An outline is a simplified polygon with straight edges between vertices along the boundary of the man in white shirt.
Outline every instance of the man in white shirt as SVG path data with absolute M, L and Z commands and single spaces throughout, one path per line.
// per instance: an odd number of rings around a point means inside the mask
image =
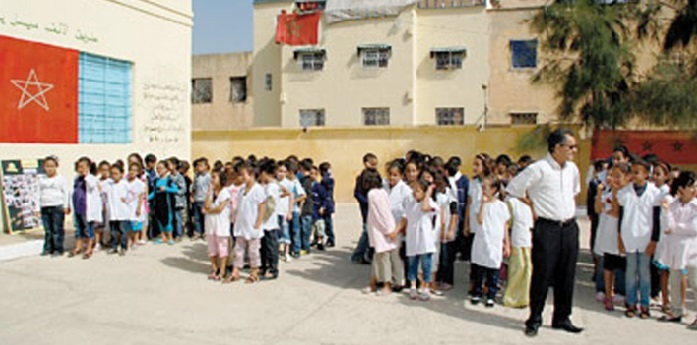
M 519 198 L 529 198 L 532 202 L 537 218 L 534 226 L 532 255 L 533 271 L 530 293 L 530 316 L 526 323 L 525 333 L 529 336 L 536 336 L 542 323 L 542 314 L 545 304 L 550 283 L 554 280 L 554 314 L 551 327 L 579 334 L 583 329 L 573 325 L 569 318 L 571 314 L 575 279 L 575 272 L 579 248 L 579 229 L 575 219 L 576 195 L 580 193 L 580 174 L 573 160 L 578 147 L 571 131 L 559 129 L 551 133 L 547 140 L 549 153 L 546 158 L 538 161 L 524 170 L 509 183 L 507 190 L 509 194 Z

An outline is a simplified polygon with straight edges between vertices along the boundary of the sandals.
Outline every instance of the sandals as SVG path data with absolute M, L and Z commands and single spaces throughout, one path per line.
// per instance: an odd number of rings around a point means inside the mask
M 687 326 L 688 329 L 697 331 L 697 318 L 693 323 Z
M 644 320 L 649 319 L 651 315 L 650 316 L 650 312 L 649 308 L 642 307 L 641 310 L 640 314 L 640 318 Z
M 667 315 L 661 316 L 658 320 L 659 322 L 670 323 L 681 323 L 682 321 L 682 316 L 676 316 L 669 312 Z
M 606 311 L 614 311 L 614 306 L 612 298 L 610 298 L 606 297 L 603 302 Z
M 208 276 L 209 281 L 210 280 L 219 281 L 221 279 L 219 275 L 218 276 L 217 271 L 213 271 L 215 272 L 211 272 Z
M 245 284 L 253 284 L 260 281 L 259 277 L 257 275 L 251 275 L 245 280 Z
M 85 252 L 82 257 L 83 260 L 87 260 L 91 258 L 92 254 L 92 252 Z
M 68 258 L 72 258 L 76 256 L 81 254 L 81 251 L 72 251 L 68 254 Z
M 628 318 L 632 318 L 636 317 L 636 311 L 635 307 L 629 307 L 625 312 L 625 316 Z
M 240 279 L 239 275 L 237 275 L 231 274 L 222 281 L 223 284 L 227 284 L 238 281 Z

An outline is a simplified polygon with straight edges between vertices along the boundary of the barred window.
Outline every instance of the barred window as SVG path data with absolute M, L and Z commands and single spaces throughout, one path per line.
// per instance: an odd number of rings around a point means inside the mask
M 445 70 L 462 69 L 462 64 L 464 56 L 464 52 L 435 52 L 436 66 L 436 70 Z
M 230 80 L 230 86 L 231 90 L 230 95 L 230 101 L 233 103 L 242 103 L 246 102 L 247 98 L 247 77 L 231 77 Z
M 192 79 L 192 103 L 196 104 L 205 103 L 212 103 L 212 79 L 208 78 L 203 79 Z
M 299 123 L 301 127 L 325 126 L 325 109 L 301 109 L 299 112 Z
M 511 40 L 510 43 L 512 67 L 515 68 L 537 68 L 537 54 L 538 42 L 537 38 L 532 40 Z
M 536 125 L 537 123 L 537 119 L 538 113 L 512 113 L 510 114 L 511 118 L 511 124 L 514 125 Z
M 436 108 L 436 121 L 437 125 L 442 126 L 449 126 L 464 125 L 464 108 Z
M 390 108 L 362 108 L 363 117 L 363 121 L 364 125 L 369 126 L 373 126 L 390 125 Z
M 361 58 L 363 67 L 368 68 L 384 68 L 388 67 L 388 63 L 390 54 L 390 50 L 381 48 L 379 49 L 366 49 L 362 50 L 361 54 Z
M 312 53 L 303 53 L 299 54 L 299 63 L 303 71 L 319 71 L 323 70 L 325 58 L 325 54 L 321 52 L 314 52 Z

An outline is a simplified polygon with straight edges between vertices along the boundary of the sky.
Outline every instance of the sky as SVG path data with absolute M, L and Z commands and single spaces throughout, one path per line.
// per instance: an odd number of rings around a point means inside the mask
M 193 54 L 206 54 L 232 52 L 251 51 L 253 46 L 253 0 L 193 0 L 194 19 L 193 40 Z

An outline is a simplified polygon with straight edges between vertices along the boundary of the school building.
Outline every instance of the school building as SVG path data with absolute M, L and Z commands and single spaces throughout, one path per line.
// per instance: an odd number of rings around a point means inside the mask
M 67 0 L 61 1 L 23 0 L 19 1 L 3 1 L 0 9 L 0 160 L 24 159 L 35 160 L 50 155 L 57 155 L 61 161 L 60 173 L 67 177 L 73 176 L 72 163 L 80 156 L 86 155 L 95 159 L 113 161 L 125 158 L 130 152 L 153 153 L 160 157 L 175 155 L 187 158 L 191 155 L 191 46 L 193 19 L 192 0 Z

